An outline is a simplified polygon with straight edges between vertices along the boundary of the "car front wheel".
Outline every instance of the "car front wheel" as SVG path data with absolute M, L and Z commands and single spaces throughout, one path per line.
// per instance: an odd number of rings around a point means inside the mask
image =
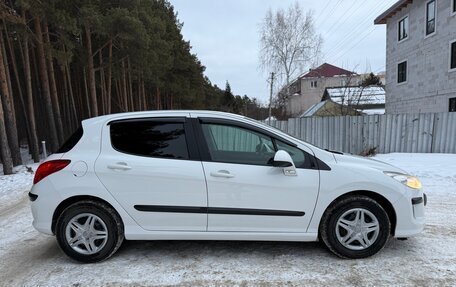
M 109 206 L 100 202 L 88 200 L 90 201 L 82 201 L 71 205 L 64 210 L 58 219 L 56 227 L 56 237 L 60 247 L 69 257 L 80 262 L 89 263 L 98 262 L 106 259 L 113 255 L 121 245 L 124 238 L 123 226 L 120 218 L 116 211 Z
M 345 258 L 364 258 L 375 254 L 384 247 L 390 235 L 391 224 L 387 212 L 374 200 L 365 196 L 350 196 L 340 200 L 331 206 L 324 214 L 320 228 L 320 237 L 328 248 L 334 253 L 340 257 Z

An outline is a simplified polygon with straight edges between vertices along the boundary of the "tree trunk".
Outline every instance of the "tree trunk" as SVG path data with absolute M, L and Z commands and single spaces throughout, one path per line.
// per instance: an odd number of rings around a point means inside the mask
M 143 102 L 143 110 L 148 110 L 147 100 L 146 96 L 145 87 L 144 79 L 142 79 L 141 86 L 141 90 Z
M 59 100 L 57 92 L 57 88 L 55 78 L 53 59 L 51 48 L 50 38 L 49 34 L 48 25 L 46 19 L 43 22 L 44 32 L 44 37 L 45 43 L 47 47 L 47 62 L 49 77 L 49 81 L 51 98 L 53 109 L 55 116 L 56 125 L 58 138 L 59 140 L 59 144 L 63 144 L 64 139 L 63 130 L 63 124 L 60 108 Z
M 3 71 L 1 89 L 1 99 L 3 102 L 4 119 L 7 137 L 7 142 L 9 143 L 10 151 L 10 157 L 12 157 L 12 161 L 14 166 L 22 164 L 22 162 L 19 145 L 18 138 L 17 128 L 15 116 L 14 106 L 12 96 L 10 93 L 11 90 L 8 77 L 9 75 L 6 59 L 4 40 L 3 33 L 4 32 L 0 31 L 0 57 L 0 61 L 1 70 Z
M 156 88 L 156 110 L 160 110 L 161 108 L 160 94 L 160 90 L 158 86 Z
M 91 33 L 90 27 L 87 25 L 85 25 L 86 47 L 88 60 L 87 58 L 88 66 L 88 85 L 90 102 L 91 110 L 91 117 L 94 117 L 98 116 L 98 110 L 96 90 L 95 73 L 94 68 L 94 64 L 92 48 Z
M 30 147 L 33 159 L 35 163 L 40 161 L 39 154 L 39 149 L 37 133 L 36 129 L 35 114 L 33 102 L 33 97 L 32 82 L 30 61 L 29 52 L 28 37 L 26 34 L 24 37 L 23 60 L 25 79 L 26 93 L 27 97 L 26 104 L 26 113 L 28 114 L 30 134 Z
M 84 67 L 83 72 L 84 85 L 85 97 L 85 101 L 84 105 L 87 107 L 88 111 L 88 117 L 91 117 L 92 114 L 90 100 L 90 95 L 89 95 L 87 79 L 88 78 L 87 75 L 85 68 Z
M 7 138 L 4 117 L 2 101 L 0 101 L 0 153 L 2 160 L 3 169 L 3 173 L 4 175 L 8 175 L 13 173 L 13 165 Z M 0 81 L 2 82 L 2 86 L 5 80 L 1 74 L 0 76 Z M 0 73 L 4 72 L 4 68 L 0 66 Z
M 128 82 L 129 92 L 129 97 L 130 109 L 131 111 L 135 111 L 136 109 L 134 100 L 133 89 L 132 79 L 131 72 L 131 66 L 129 56 L 127 59 L 127 60 Z
M 32 137 L 32 128 L 30 124 L 30 116 L 34 114 L 27 113 L 26 101 L 23 94 L 22 89 L 22 84 L 19 75 L 17 65 L 16 57 L 14 48 L 11 42 L 11 37 L 7 37 L 7 45 L 15 78 L 17 89 L 19 93 L 19 99 L 21 104 L 23 116 L 24 116 L 28 142 L 29 148 L 30 153 L 34 156 L 36 152 L 34 149 L 35 148 Z M 19 42 L 21 59 L 24 63 L 24 57 L 22 47 L 20 39 Z M 39 150 L 38 152 L 38 162 L 39 160 Z M 24 65 L 24 70 L 26 69 L 25 64 Z M 5 27 L 5 31 L 7 31 L 6 26 Z M 36 137 L 36 130 L 35 135 Z M 34 159 L 35 161 L 35 156 Z
M 64 80 L 67 85 L 69 100 L 69 104 L 71 108 L 74 122 L 73 123 L 77 126 L 79 125 L 78 120 L 78 114 L 76 108 L 76 104 L 74 98 L 73 90 L 70 72 L 69 68 L 67 63 L 66 63 L 63 68 L 64 70 L 65 80 Z
M 99 51 L 99 58 L 100 70 L 101 96 L 101 105 L 102 103 L 101 110 L 102 114 L 106 114 L 106 87 L 103 63 L 102 51 Z
M 3 106 L 2 101 L 4 97 L 6 96 L 4 92 L 6 90 L 8 90 L 5 68 L 3 60 L 3 54 L 0 48 L 0 88 L 1 92 L 0 96 L 2 99 L 0 102 L 0 152 L 2 160 L 3 168 L 3 173 L 6 175 L 13 173 L 13 165 L 9 146 L 4 117 Z
M 121 82 L 123 101 L 124 105 L 124 109 L 125 111 L 129 111 L 128 104 L 127 85 L 126 72 L 125 64 L 125 60 L 123 58 L 122 63 L 122 84 Z
M 46 112 L 48 124 L 47 128 L 50 136 L 50 144 L 49 146 L 52 152 L 57 151 L 58 147 L 58 138 L 52 104 L 47 68 L 46 64 L 46 60 L 43 42 L 43 37 L 40 20 L 37 16 L 34 20 L 35 31 L 37 42 L 36 40 L 37 55 L 39 66 L 39 72 L 41 81 L 42 95 Z
M 110 114 L 111 112 L 111 101 L 112 81 L 112 64 L 113 52 L 112 47 L 113 49 L 112 40 L 111 38 L 108 45 L 109 61 L 107 76 L 107 90 L 106 94 L 107 100 L 107 114 Z

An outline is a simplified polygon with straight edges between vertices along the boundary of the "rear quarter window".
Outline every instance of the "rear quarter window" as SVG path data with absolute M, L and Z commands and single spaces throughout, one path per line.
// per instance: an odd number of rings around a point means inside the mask
M 83 129 L 81 125 L 72 135 L 71 135 L 57 151 L 56 153 L 64 153 L 68 152 L 79 142 L 83 135 Z
M 135 121 L 115 122 L 110 124 L 110 132 L 111 144 L 114 149 L 123 153 L 140 156 L 174 159 L 188 159 L 189 157 L 185 132 L 184 123 L 171 122 L 145 121 Z

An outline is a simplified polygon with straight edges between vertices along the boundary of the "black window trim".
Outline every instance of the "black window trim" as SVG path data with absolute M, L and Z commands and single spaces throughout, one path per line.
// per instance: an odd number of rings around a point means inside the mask
M 453 45 L 456 52 L 456 40 L 455 38 L 454 40 L 450 41 L 449 48 L 449 71 L 452 72 L 456 71 L 456 63 L 454 67 L 452 65 L 454 60 L 455 63 L 456 61 L 456 53 L 454 55 L 453 52 Z
M 185 123 L 187 119 L 185 116 L 179 117 L 174 116 L 172 117 L 165 117 L 162 116 L 158 117 L 148 117 L 128 118 L 116 119 L 112 120 L 107 123 L 108 126 L 112 124 L 112 123 L 123 122 L 135 122 L 154 121 L 161 122 L 166 121 L 169 123 Z
M 397 23 L 398 40 L 396 41 L 401 42 L 402 42 L 408 39 L 409 37 L 409 15 L 406 15 L 400 19 Z M 405 35 L 402 39 L 401 36 L 401 22 L 405 23 L 404 24 Z M 407 28 L 405 25 L 407 21 Z
M 437 30 L 437 1 L 435 0 L 429 0 L 425 2 L 425 38 L 433 35 L 436 34 Z M 429 20 L 428 17 L 429 4 L 432 2 L 434 2 L 434 16 L 433 20 Z M 430 21 L 434 21 L 434 31 L 429 33 L 428 32 L 428 24 Z
M 309 160 L 309 166 L 305 167 L 295 167 L 299 169 L 330 170 L 330 168 L 320 160 L 313 155 L 299 148 L 296 144 L 273 133 L 258 127 L 245 123 L 233 120 L 227 119 L 208 117 L 200 117 L 197 119 L 192 119 L 193 125 L 194 126 L 198 143 L 198 147 L 201 157 L 201 161 L 212 162 L 220 162 L 212 160 L 207 143 L 202 130 L 202 124 L 215 124 L 232 126 L 241 128 L 255 132 L 271 138 L 274 145 L 274 149 L 277 150 L 276 140 L 277 140 L 296 148 L 302 151 L 305 155 L 307 160 Z M 259 165 L 255 164 L 239 163 L 243 165 L 268 166 L 270 165 Z M 236 164 L 235 162 L 230 164 Z
M 130 153 L 123 151 L 117 149 L 112 143 L 111 138 L 110 129 L 108 130 L 108 134 L 111 147 L 116 151 L 120 153 L 135 156 L 154 159 L 178 160 L 195 161 L 201 161 L 201 157 L 199 152 L 194 130 L 188 118 L 184 116 L 185 117 L 150 117 L 132 118 L 128 118 L 112 120 L 107 123 L 107 127 L 114 123 L 125 122 L 149 122 L 147 121 L 166 123 L 183 123 L 188 155 L 188 159 L 170 158 L 161 157 L 155 156 L 149 156 Z
M 451 112 L 456 112 L 456 110 L 452 111 L 451 110 L 451 105 L 453 101 L 456 107 L 456 97 L 451 97 L 453 98 L 449 98 L 449 103 L 448 101 L 449 106 L 448 111 Z
M 408 61 L 406 60 L 402 61 L 397 63 L 397 84 L 403 84 L 407 83 L 408 79 Z M 399 68 L 401 64 L 404 64 L 405 62 L 405 80 L 401 81 L 399 81 Z

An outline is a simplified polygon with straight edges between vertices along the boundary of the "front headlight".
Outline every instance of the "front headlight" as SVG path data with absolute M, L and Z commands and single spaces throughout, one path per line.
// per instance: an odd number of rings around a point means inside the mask
M 410 175 L 398 173 L 396 172 L 389 172 L 385 171 L 384 173 L 389 176 L 396 180 L 413 189 L 421 189 L 422 187 L 422 185 L 419 179 L 416 177 Z

